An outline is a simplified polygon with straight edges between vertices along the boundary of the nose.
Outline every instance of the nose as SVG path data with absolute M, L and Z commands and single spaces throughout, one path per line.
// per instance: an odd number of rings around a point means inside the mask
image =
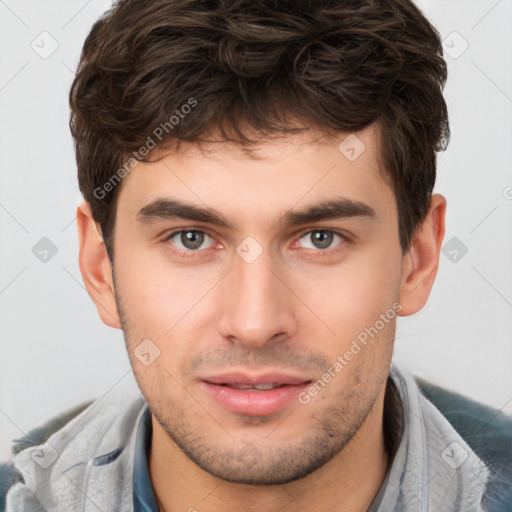
M 223 307 L 219 327 L 220 333 L 224 338 L 237 343 L 242 343 L 251 348 L 261 347 L 271 340 L 283 340 L 293 335 L 297 331 L 296 304 L 295 297 L 291 290 L 287 287 L 284 276 L 271 261 L 268 251 L 264 251 L 257 259 L 249 263 L 239 256 L 235 255 L 234 267 L 223 280 L 221 292 L 223 297 L 222 303 Z

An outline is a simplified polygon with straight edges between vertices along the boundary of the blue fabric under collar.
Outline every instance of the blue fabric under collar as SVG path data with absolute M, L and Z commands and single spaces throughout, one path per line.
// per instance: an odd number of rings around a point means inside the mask
M 149 408 L 147 406 L 139 421 L 136 441 L 134 457 L 133 486 L 133 498 L 134 512 L 157 512 L 159 511 L 149 473 L 148 463 L 151 445 L 152 431 L 151 414 Z

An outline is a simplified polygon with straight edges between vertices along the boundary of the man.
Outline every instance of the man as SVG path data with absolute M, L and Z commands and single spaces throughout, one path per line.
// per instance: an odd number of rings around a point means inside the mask
M 6 510 L 265 511 L 457 511 L 508 510 L 507 483 L 509 464 L 489 449 L 493 438 L 508 441 L 509 418 L 420 382 L 391 364 L 397 316 L 413 315 L 425 305 L 434 284 L 444 232 L 445 198 L 432 192 L 436 173 L 436 154 L 449 140 L 447 110 L 442 91 L 447 78 L 439 34 L 410 0 L 231 0 L 123 0 L 97 22 L 87 38 L 70 96 L 80 187 L 86 201 L 77 209 L 81 273 L 103 323 L 121 329 L 141 395 L 115 408 L 96 403 L 65 418 L 43 444 L 18 450 L 11 472 L 17 476 L 7 494 Z

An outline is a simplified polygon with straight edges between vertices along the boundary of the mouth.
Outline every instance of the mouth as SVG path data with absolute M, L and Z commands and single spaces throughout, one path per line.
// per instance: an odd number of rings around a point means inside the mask
M 291 405 L 301 391 L 305 389 L 312 381 L 304 378 L 275 372 L 257 375 L 240 372 L 205 377 L 199 382 L 208 397 L 227 410 L 240 414 L 252 416 L 263 416 L 273 414 L 282 410 Z

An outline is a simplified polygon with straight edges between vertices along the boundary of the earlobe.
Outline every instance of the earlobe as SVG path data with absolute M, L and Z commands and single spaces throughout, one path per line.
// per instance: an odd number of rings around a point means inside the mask
M 399 301 L 402 306 L 399 316 L 407 316 L 418 312 L 426 303 L 430 294 L 437 272 L 441 247 L 445 231 L 445 223 L 446 201 L 442 195 L 434 193 L 429 211 L 423 223 L 418 227 L 410 248 L 404 259 Z
M 107 325 L 114 328 L 121 328 L 120 322 L 115 299 L 114 285 L 112 275 L 112 270 L 103 239 L 95 220 L 92 216 L 91 208 L 87 201 L 83 201 L 77 208 L 77 222 L 79 242 L 79 265 L 86 289 L 95 304 L 101 319 Z

